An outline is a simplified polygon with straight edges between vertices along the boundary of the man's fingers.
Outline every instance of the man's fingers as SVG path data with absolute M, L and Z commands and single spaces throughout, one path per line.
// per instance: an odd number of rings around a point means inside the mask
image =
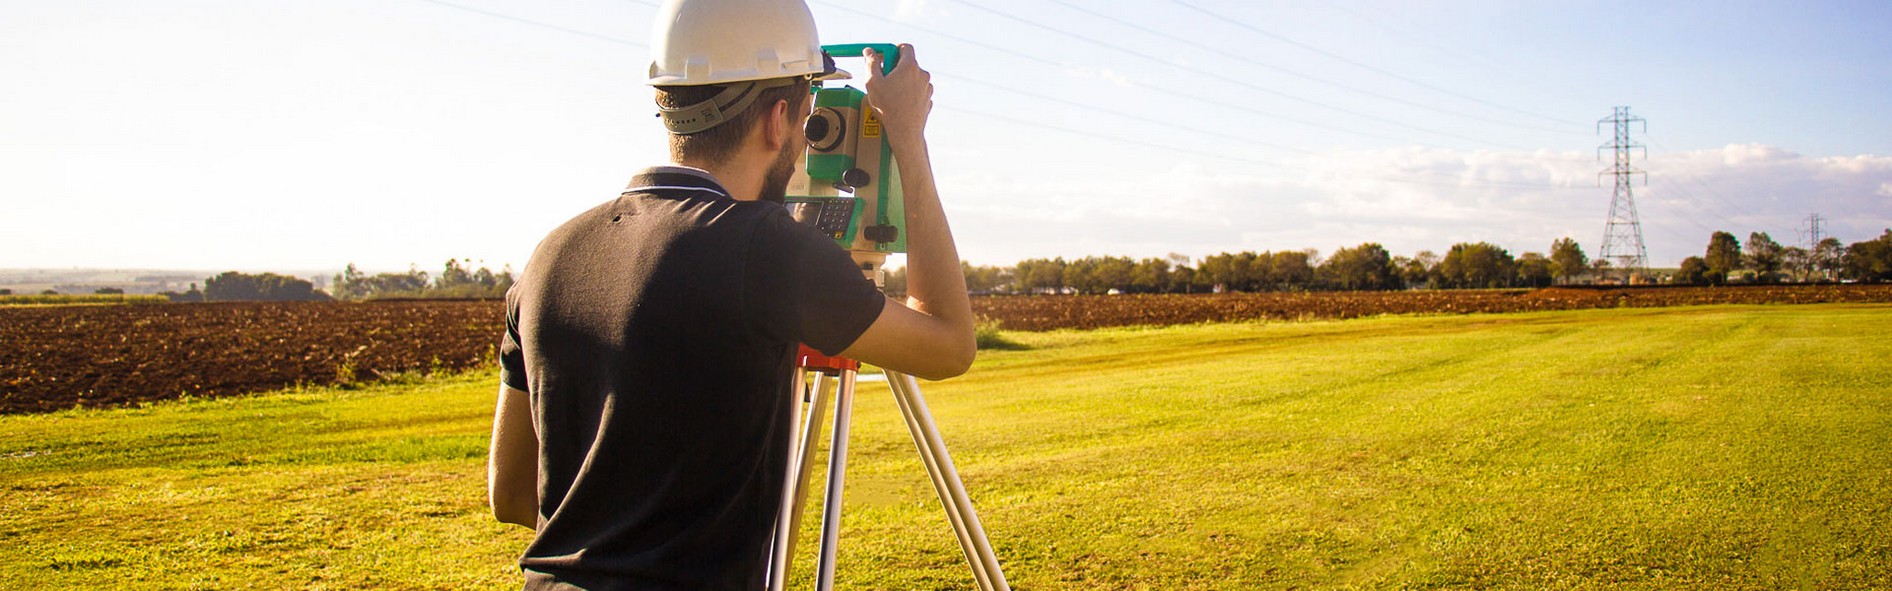
M 900 59 L 901 63 L 896 64 L 896 69 L 910 64 L 915 63 L 914 47 L 910 44 L 903 43 L 898 45 L 900 53 Z
M 883 69 L 886 56 L 872 47 L 863 49 L 863 55 L 867 60 L 870 67 L 868 74 L 870 78 L 888 76 L 894 74 Z M 910 44 L 903 43 L 898 45 L 897 62 L 894 66 L 894 72 L 915 67 L 914 47 Z

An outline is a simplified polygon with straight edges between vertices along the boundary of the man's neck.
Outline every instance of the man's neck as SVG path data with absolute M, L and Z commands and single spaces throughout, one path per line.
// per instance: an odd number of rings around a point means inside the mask
M 746 163 L 744 158 L 735 158 L 730 161 L 716 164 L 697 161 L 674 162 L 678 165 L 699 169 L 709 173 L 728 191 L 731 198 L 741 201 L 753 201 L 759 199 L 767 165 Z

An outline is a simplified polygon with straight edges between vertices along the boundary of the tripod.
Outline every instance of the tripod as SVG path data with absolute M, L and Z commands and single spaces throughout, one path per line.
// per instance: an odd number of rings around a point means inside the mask
M 785 481 L 770 562 L 769 591 L 783 591 L 799 528 L 814 459 L 812 453 L 820 431 L 830 380 L 839 382 L 832 396 L 835 405 L 819 551 L 816 587 L 819 591 L 833 590 L 852 402 L 860 363 L 851 359 L 828 357 L 803 346 L 791 384 L 797 397 L 808 406 L 805 418 L 797 412 L 788 459 L 789 478 Z M 885 376 L 981 591 L 1010 591 L 993 551 L 913 377 L 887 370 Z

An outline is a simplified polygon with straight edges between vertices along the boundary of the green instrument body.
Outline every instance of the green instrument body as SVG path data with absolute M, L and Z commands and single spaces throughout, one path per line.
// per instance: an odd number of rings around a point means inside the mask
M 805 130 L 811 145 L 799 171 L 791 182 L 786 204 L 798 220 L 813 226 L 845 248 L 856 252 L 903 253 L 907 251 L 904 206 L 897 165 L 866 93 L 850 86 L 815 88 L 811 118 Z M 890 72 L 900 57 L 896 44 L 843 44 L 822 46 L 833 57 L 860 57 L 867 48 L 877 49 L 884 57 L 883 72 Z

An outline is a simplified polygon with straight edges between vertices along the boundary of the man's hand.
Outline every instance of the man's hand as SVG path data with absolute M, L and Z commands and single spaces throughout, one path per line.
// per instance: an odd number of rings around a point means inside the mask
M 965 373 L 976 357 L 974 322 L 956 248 L 937 190 L 923 132 L 933 103 L 930 74 L 921 69 L 911 45 L 901 44 L 899 62 L 891 73 L 881 75 L 884 56 L 870 49 L 864 53 L 870 65 L 866 85 L 868 101 L 878 113 L 897 164 L 906 208 L 908 296 L 904 303 L 887 300 L 879 317 L 842 355 L 874 365 L 928 379 L 943 379 Z
M 873 49 L 866 49 L 863 53 L 869 66 L 865 88 L 869 102 L 878 113 L 884 128 L 896 146 L 915 143 L 922 139 L 923 133 L 932 104 L 933 89 L 929 74 L 918 65 L 913 46 L 909 44 L 900 44 L 898 62 L 890 73 L 882 74 L 885 56 Z

